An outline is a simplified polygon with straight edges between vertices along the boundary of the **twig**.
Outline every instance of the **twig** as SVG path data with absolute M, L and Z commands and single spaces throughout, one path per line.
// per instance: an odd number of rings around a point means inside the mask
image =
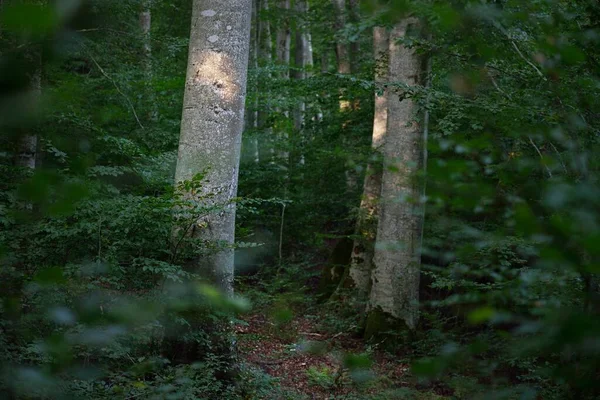
M 504 95 L 507 99 L 512 100 L 512 98 L 510 95 L 500 88 L 495 79 L 493 75 L 488 71 L 488 75 L 493 85 L 500 93 Z
M 551 142 L 549 142 L 552 147 L 556 153 L 563 168 L 566 174 L 567 172 L 568 174 L 568 170 L 566 166 L 560 153 L 553 143 Z
M 534 64 L 526 57 L 524 55 L 518 47 L 514 39 L 510 35 L 508 31 L 499 23 L 496 21 L 492 22 L 496 28 L 500 30 L 507 37 L 518 54 L 527 64 L 531 66 L 544 81 L 548 80 L 547 79 L 544 74 L 540 71 L 538 67 Z
M 542 163 L 545 167 L 549 177 L 551 178 L 553 177 L 552 173 L 548 167 L 544 162 L 543 160 L 543 156 L 541 152 L 530 136 L 528 136 L 529 140 L 529 141 L 533 147 L 534 147 L 541 159 Z
M 525 57 L 518 47 L 513 39 L 510 39 L 511 42 L 514 48 L 522 59 L 532 67 L 538 74 L 542 79 L 546 81 L 547 79 L 544 75 L 530 60 Z
M 142 129 L 145 129 L 140 120 L 131 101 L 129 99 L 120 89 L 116 83 L 103 69 L 98 63 L 92 55 L 88 52 L 88 54 L 91 59 L 99 70 L 107 79 L 111 81 L 111 82 L 115 88 L 124 98 L 130 107 L 133 114 L 137 122 Z

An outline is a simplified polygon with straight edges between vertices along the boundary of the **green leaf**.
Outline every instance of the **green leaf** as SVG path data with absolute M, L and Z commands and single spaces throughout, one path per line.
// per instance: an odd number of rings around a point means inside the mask
M 468 317 L 469 322 L 473 324 L 477 324 L 482 323 L 488 321 L 493 318 L 496 312 L 493 308 L 485 306 L 487 307 L 482 307 L 475 310 L 470 313 Z

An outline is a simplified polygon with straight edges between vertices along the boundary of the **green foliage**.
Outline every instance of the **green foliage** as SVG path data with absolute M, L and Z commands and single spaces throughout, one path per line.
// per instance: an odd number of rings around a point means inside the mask
M 277 28 L 290 18 L 292 30 L 304 25 L 311 28 L 315 60 L 324 60 L 324 66 L 308 68 L 307 80 L 285 79 L 277 61 L 261 60 L 250 71 L 247 113 L 261 111 L 263 123 L 246 127 L 239 188 L 237 231 L 237 266 L 243 288 L 285 338 L 297 338 L 289 323 L 307 307 L 319 308 L 327 332 L 359 333 L 364 326 L 365 302 L 340 289 L 335 301 L 316 307 L 313 297 L 322 264 L 347 265 L 347 258 L 337 258 L 334 239 L 352 234 L 366 165 L 373 155 L 370 147 L 374 92 L 385 89 L 373 81 L 370 29 L 376 24 L 390 26 L 410 13 L 422 19 L 424 34 L 404 42 L 432 60 L 432 87 L 407 87 L 401 82 L 389 82 L 386 87 L 412 98 L 430 112 L 426 204 L 421 296 L 422 314 L 420 330 L 410 335 L 395 326 L 388 328 L 386 344 L 395 343 L 398 361 L 414 362 L 410 379 L 418 378 L 426 390 L 405 387 L 355 398 L 445 398 L 428 390 L 435 386 L 457 398 L 594 398 L 598 396 L 599 229 L 598 146 L 600 9 L 595 2 L 583 0 L 481 1 L 363 1 L 359 18 L 348 9 L 346 26 L 335 29 L 331 1 L 311 1 L 309 14 L 274 7 L 260 16 Z M 149 2 L 152 11 L 151 54 L 144 52 L 147 39 L 138 28 L 139 1 L 4 1 L 0 15 L 0 258 L 0 395 L 10 398 L 293 398 L 267 375 L 248 366 L 240 367 L 235 385 L 228 381 L 227 323 L 250 306 L 244 299 L 228 299 L 199 280 L 194 264 L 204 256 L 222 248 L 223 243 L 207 243 L 190 236 L 200 218 L 225 206 L 205 207 L 201 176 L 173 187 L 191 8 L 191 0 Z M 333 47 L 334 41 L 360 47 L 351 75 L 335 74 Z M 16 167 L 21 139 L 28 134 L 39 138 L 36 171 Z M 314 386 L 335 388 L 337 374 L 326 368 L 312 368 L 306 373 Z M 371 357 L 349 354 L 344 365 L 351 372 L 369 369 Z M 297 130 L 291 111 L 303 103 L 306 108 L 304 124 Z M 42 96 L 36 100 L 30 81 L 41 70 Z M 355 106 L 340 112 L 340 97 Z

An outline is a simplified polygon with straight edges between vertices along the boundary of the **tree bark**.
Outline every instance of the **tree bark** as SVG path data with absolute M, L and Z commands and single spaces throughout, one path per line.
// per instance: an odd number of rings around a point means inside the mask
M 253 92 L 252 104 L 246 103 L 244 130 L 246 132 L 251 131 L 251 137 L 246 140 L 243 152 L 245 161 L 250 159 L 256 164 L 260 163 L 259 143 L 257 134 L 258 102 L 258 86 L 255 80 L 249 91 Z M 258 14 L 259 0 L 252 0 L 251 34 L 250 35 L 250 48 L 248 70 L 258 71 L 258 53 L 259 43 Z
M 337 63 L 337 73 L 346 75 L 351 73 L 351 66 L 348 45 L 342 41 L 338 39 L 335 46 L 335 50 Z M 346 21 L 346 0 L 332 0 L 336 13 L 335 29 L 338 31 L 344 28 Z M 343 98 L 344 93 L 340 92 L 340 110 L 348 110 L 350 107 L 350 102 Z
M 287 80 L 291 77 L 289 69 L 290 61 L 291 35 L 289 16 L 287 15 L 290 9 L 290 0 L 280 0 L 279 5 L 280 13 L 286 13 L 280 24 L 280 28 L 277 30 L 276 59 L 278 66 L 283 70 L 280 74 L 280 79 Z M 285 131 L 279 131 L 277 135 L 279 139 L 281 149 L 278 156 L 281 163 L 280 167 L 285 171 L 285 182 L 289 177 L 288 173 L 289 167 L 289 152 L 286 150 L 288 145 L 288 133 Z M 289 118 L 289 110 L 285 109 L 283 110 L 277 110 L 282 113 L 286 119 Z M 284 191 L 287 191 L 287 183 Z M 284 198 L 287 196 L 284 193 Z
M 381 155 L 386 135 L 388 109 L 387 104 L 387 88 L 381 93 L 376 93 L 375 98 L 372 143 L 373 156 L 367 167 L 363 189 L 363 193 L 356 225 L 356 238 L 354 242 L 348 276 L 344 286 L 354 287 L 360 295 L 367 295 L 370 289 L 372 265 L 377 228 L 378 207 L 381 191 L 381 180 L 382 176 Z M 388 78 L 389 36 L 387 29 L 383 27 L 374 27 L 373 32 L 373 41 L 374 57 L 376 61 L 375 74 L 375 81 L 380 84 L 384 84 Z
M 276 59 L 282 70 L 280 77 L 284 79 L 289 79 L 290 50 L 291 42 L 291 37 L 289 21 L 286 15 L 280 23 L 281 27 L 277 30 L 276 39 L 277 43 L 276 48 Z M 290 10 L 290 0 L 281 0 L 279 3 L 279 7 L 282 12 L 286 12 Z
M 423 219 L 419 202 L 421 193 L 414 176 L 422 164 L 422 146 L 421 127 L 416 118 L 418 107 L 414 100 L 396 92 L 389 92 L 388 102 L 387 133 L 384 146 L 384 166 L 382 178 L 380 211 L 374 259 L 374 265 L 365 334 L 368 337 L 383 331 L 390 321 L 400 321 L 410 329 L 415 329 L 418 321 L 418 304 L 420 269 L 420 243 Z M 415 50 L 406 47 L 397 41 L 407 38 L 407 33 L 417 29 L 419 24 L 417 18 L 406 18 L 395 26 L 390 36 L 390 54 L 389 77 L 391 82 L 400 82 L 410 87 L 422 84 L 423 64 Z
M 251 10 L 251 0 L 194 0 L 193 7 L 188 62 L 177 164 L 175 178 L 177 182 L 191 179 L 208 168 L 205 182 L 202 188 L 203 195 L 214 194 L 208 199 L 199 200 L 208 206 L 217 205 L 223 208 L 217 213 L 213 213 L 202 219 L 192 234 L 206 241 L 224 243 L 225 247 L 212 254 L 195 261 L 199 273 L 210 278 L 225 294 L 233 294 L 233 269 L 234 253 L 232 247 L 235 235 L 235 205 L 231 203 L 237 192 L 241 141 L 244 119 L 244 107 L 249 49 Z
M 269 11 L 269 4 L 268 0 L 258 0 L 259 4 L 258 8 L 259 12 L 258 17 L 258 65 L 261 67 L 270 67 L 272 62 L 272 54 L 273 50 L 271 30 L 269 21 L 264 19 L 262 13 Z M 261 148 L 259 146 L 259 152 L 262 151 L 261 155 L 259 156 L 261 160 L 269 160 L 270 163 L 274 163 L 274 149 L 272 133 L 272 129 L 266 125 L 269 114 L 269 108 L 264 104 L 267 102 L 259 102 L 258 106 L 257 127 L 263 139 Z M 268 88 L 265 82 L 271 78 L 271 72 L 266 72 L 264 80 L 260 80 L 258 86 L 258 94 L 261 99 L 269 99 L 270 97 Z
M 148 117 L 150 121 L 156 121 L 158 118 L 158 111 L 156 101 L 156 97 L 152 86 L 153 76 L 152 55 L 151 36 L 151 4 L 149 0 L 144 0 L 142 4 L 142 10 L 139 14 L 139 25 L 143 36 L 144 70 L 145 84 L 150 105 L 150 110 L 148 113 Z
M 295 62 L 294 79 L 301 80 L 306 79 L 310 74 L 309 70 L 313 65 L 313 56 L 311 35 L 307 24 L 303 21 L 297 23 L 295 37 Z M 297 132 L 301 132 L 304 122 L 306 110 L 306 103 L 302 101 L 294 108 L 294 127 Z M 298 0 L 296 4 L 296 10 L 300 16 L 304 19 L 308 12 L 308 4 L 306 0 Z M 301 152 L 300 160 L 300 164 L 304 165 L 304 156 Z

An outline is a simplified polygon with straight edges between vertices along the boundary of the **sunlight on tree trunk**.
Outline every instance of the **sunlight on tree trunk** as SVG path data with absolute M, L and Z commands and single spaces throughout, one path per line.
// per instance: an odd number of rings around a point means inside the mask
M 241 139 L 244 120 L 244 109 L 250 36 L 251 0 L 194 0 L 186 81 L 176 173 L 176 182 L 192 179 L 196 175 L 208 169 L 202 194 L 214 194 L 207 206 L 217 205 L 223 208 L 218 212 L 211 214 L 199 221 L 193 234 L 208 241 L 221 243 L 225 247 L 215 253 L 197 260 L 197 269 L 200 274 L 210 277 L 222 291 L 229 295 L 233 294 L 233 269 L 234 253 L 232 247 L 235 234 L 235 205 L 231 203 L 237 192 Z
M 405 93 L 390 92 L 388 98 L 387 134 L 384 145 L 384 167 L 382 175 L 381 198 L 372 276 L 372 282 L 365 333 L 367 338 L 385 330 L 390 320 L 400 320 L 411 330 L 415 329 L 418 321 L 418 304 L 420 271 L 420 244 L 422 225 L 422 208 L 419 204 L 421 191 L 417 184 L 414 176 L 422 164 L 422 128 L 417 118 L 418 104 L 411 98 L 405 98 Z M 389 80 L 411 87 L 421 84 L 423 72 L 422 60 L 414 49 L 406 48 L 401 41 L 419 29 L 419 21 L 415 18 L 408 18 L 394 26 L 390 38 Z M 396 88 L 397 91 L 404 92 L 403 88 Z
M 354 242 L 348 276 L 349 282 L 345 282 L 344 286 L 354 286 L 360 294 L 367 294 L 371 284 L 371 273 L 377 227 L 378 204 L 381 192 L 381 153 L 385 139 L 388 109 L 387 108 L 387 89 L 380 93 L 376 93 L 375 98 L 372 145 L 374 153 L 368 165 L 364 182 L 363 191 L 356 228 L 356 233 L 358 237 Z M 375 74 L 375 81 L 381 85 L 388 80 L 389 34 L 385 27 L 374 27 L 373 34 L 374 57 L 376 61 Z

